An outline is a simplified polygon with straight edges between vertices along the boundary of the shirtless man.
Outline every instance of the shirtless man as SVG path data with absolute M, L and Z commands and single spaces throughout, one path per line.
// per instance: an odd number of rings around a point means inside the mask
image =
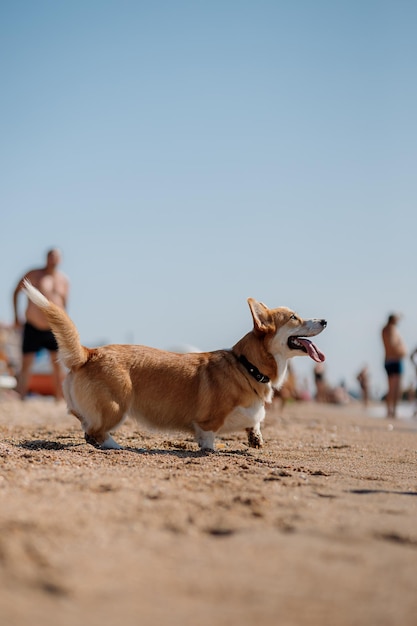
M 403 364 L 402 360 L 407 354 L 407 349 L 401 337 L 397 328 L 397 324 L 399 320 L 399 315 L 391 314 L 388 319 L 387 323 L 382 330 L 382 336 L 385 352 L 385 368 L 388 378 L 388 392 L 386 397 L 387 413 L 387 418 L 395 418 L 396 414 L 397 404 L 400 398 L 401 390 L 401 378 L 403 371 Z
M 26 320 L 23 327 L 22 362 L 21 370 L 18 379 L 17 390 L 23 400 L 27 393 L 31 369 L 36 352 L 42 348 L 47 349 L 50 354 L 53 371 L 53 376 L 55 388 L 55 396 L 57 400 L 62 398 L 62 371 L 57 356 L 58 347 L 54 336 L 42 311 L 28 300 L 26 311 Z M 26 278 L 48 298 L 62 308 L 66 309 L 69 290 L 69 282 L 66 276 L 57 269 L 61 259 L 61 255 L 58 249 L 52 249 L 47 252 L 46 267 L 32 270 L 26 273 L 18 283 L 13 295 L 13 303 L 16 328 L 22 326 L 18 314 L 18 296 L 23 287 L 23 280 Z

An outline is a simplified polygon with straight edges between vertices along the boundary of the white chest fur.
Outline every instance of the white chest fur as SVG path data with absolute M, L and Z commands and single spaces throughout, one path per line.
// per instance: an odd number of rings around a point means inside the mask
M 227 416 L 223 425 L 220 429 L 218 433 L 224 433 L 237 431 L 258 426 L 265 419 L 265 412 L 264 403 L 261 401 L 257 401 L 247 408 L 241 407 L 237 407 Z
M 279 356 L 275 356 L 275 360 L 277 364 L 277 367 L 279 375 L 277 381 L 274 381 L 273 385 L 276 390 L 279 390 L 283 384 L 286 376 L 288 363 L 287 360 Z

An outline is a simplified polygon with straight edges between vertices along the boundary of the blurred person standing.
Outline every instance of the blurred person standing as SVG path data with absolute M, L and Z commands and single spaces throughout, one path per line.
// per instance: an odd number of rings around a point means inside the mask
M 397 325 L 400 319 L 399 314 L 391 314 L 388 318 L 387 322 L 382 331 L 382 337 L 385 353 L 385 360 L 384 365 L 388 380 L 388 391 L 386 396 L 387 414 L 387 418 L 396 418 L 397 405 L 400 399 L 401 393 L 401 383 L 404 367 L 403 360 L 407 353 L 407 348 L 398 330 Z
M 314 368 L 314 378 L 316 389 L 315 401 L 319 402 L 329 402 L 329 390 L 325 375 L 325 369 L 323 363 L 318 363 Z
M 417 380 L 417 348 L 415 348 L 411 354 L 410 359 L 414 367 L 416 380 Z M 415 384 L 414 383 L 413 393 L 413 397 L 412 397 L 414 405 L 414 408 L 413 417 L 417 417 L 417 389 Z
M 24 324 L 20 321 L 18 311 L 18 297 L 23 288 L 23 281 L 27 278 L 47 299 L 66 310 L 69 291 L 69 279 L 57 268 L 61 262 L 61 254 L 58 249 L 54 248 L 48 251 L 46 257 L 46 265 L 41 268 L 36 268 L 29 271 L 19 280 L 13 294 L 13 302 L 15 326 L 20 329 L 23 325 L 22 356 L 22 363 L 16 389 L 22 400 L 26 396 L 32 367 L 35 355 L 40 349 L 46 349 L 49 353 L 51 360 L 56 400 L 63 398 L 62 387 L 62 370 L 58 358 L 58 346 L 44 314 L 38 307 L 28 300 L 26 310 Z
M 362 394 L 362 400 L 365 408 L 367 408 L 369 404 L 369 399 L 370 379 L 368 367 L 366 364 L 360 371 L 357 376 L 357 380 L 360 386 Z

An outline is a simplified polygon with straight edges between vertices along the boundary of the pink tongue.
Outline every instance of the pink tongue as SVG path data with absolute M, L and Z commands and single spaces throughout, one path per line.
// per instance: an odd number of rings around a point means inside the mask
M 324 362 L 326 357 L 317 347 L 313 342 L 307 339 L 303 338 L 298 338 L 298 340 L 306 349 L 309 355 L 314 361 L 319 362 Z

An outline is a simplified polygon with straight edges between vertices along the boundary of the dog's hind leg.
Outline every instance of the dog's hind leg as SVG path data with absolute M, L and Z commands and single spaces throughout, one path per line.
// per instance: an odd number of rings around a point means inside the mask
M 85 441 L 89 444 L 97 448 L 104 449 L 121 449 L 121 446 L 112 438 L 108 432 L 103 429 L 98 429 L 92 425 L 90 421 L 86 419 L 79 413 L 72 409 L 68 412 L 75 416 L 81 422 L 84 432 Z
M 102 443 L 99 442 L 98 439 L 101 439 L 100 435 L 92 434 L 85 432 L 85 440 L 88 444 L 92 445 L 97 448 L 102 449 L 116 449 L 118 450 L 123 448 L 107 433 L 106 437 Z
M 85 434 L 86 442 L 100 449 L 121 449 L 121 446 L 108 434 L 122 422 L 127 410 L 127 406 L 123 396 L 117 396 L 108 389 L 103 389 L 101 385 L 91 382 L 85 377 L 76 376 L 70 372 L 64 382 L 63 389 L 69 412 L 79 419 Z M 88 384 L 89 394 L 87 395 L 84 390 Z
M 106 406 L 105 411 L 105 415 L 91 415 L 87 418 L 83 417 L 82 423 L 85 434 L 86 442 L 102 449 L 121 449 L 121 446 L 113 439 L 109 433 L 118 427 L 123 420 L 126 411 L 125 407 L 114 401 L 110 401 Z
M 85 434 L 85 441 L 97 448 L 106 449 L 121 449 L 121 446 L 113 439 L 109 433 L 117 428 L 123 420 L 125 413 L 125 407 L 115 402 L 110 402 L 106 407 L 106 415 L 102 417 L 101 415 L 90 409 L 90 412 L 71 411 L 80 421 Z

